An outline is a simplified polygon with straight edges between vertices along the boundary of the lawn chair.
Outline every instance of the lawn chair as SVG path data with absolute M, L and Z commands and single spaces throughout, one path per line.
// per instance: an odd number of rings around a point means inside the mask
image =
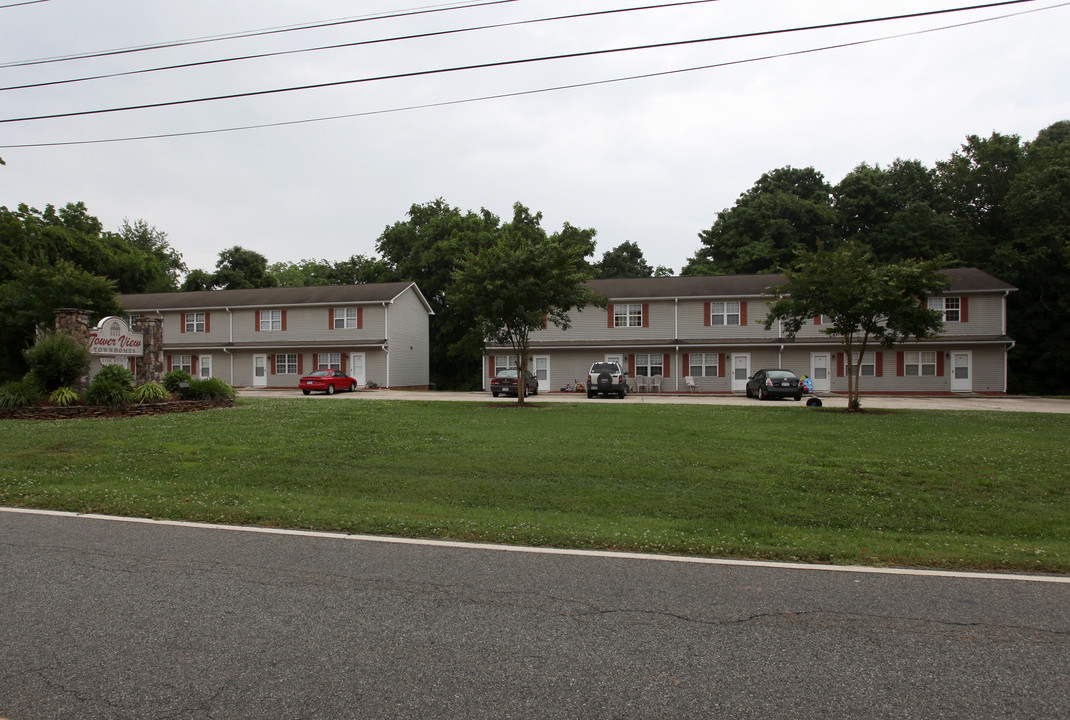
M 689 392 L 694 393 L 696 390 L 696 384 L 694 378 L 691 376 L 685 376 L 684 379 Z
M 639 375 L 636 377 L 637 383 L 637 392 L 647 392 L 647 382 L 648 378 L 643 375 Z
M 660 388 L 663 377 L 662 375 L 654 375 L 651 379 L 651 392 L 656 392 L 660 393 Z

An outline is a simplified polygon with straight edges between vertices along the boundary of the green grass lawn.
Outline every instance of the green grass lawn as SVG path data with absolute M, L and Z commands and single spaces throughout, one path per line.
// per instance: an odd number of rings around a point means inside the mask
M 230 409 L 142 418 L 59 421 L 0 421 L 0 505 L 200 521 L 553 546 L 822 562 L 1070 572 L 1070 416 L 1011 413 L 914 411 L 856 414 L 808 409 L 795 403 L 751 408 L 686 405 L 634 405 L 610 402 L 562 403 L 521 410 L 511 404 L 346 400 L 247 399 Z

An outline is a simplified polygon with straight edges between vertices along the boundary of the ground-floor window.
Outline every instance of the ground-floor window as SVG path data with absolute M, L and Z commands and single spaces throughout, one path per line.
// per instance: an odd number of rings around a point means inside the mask
M 494 357 L 495 366 L 494 371 L 495 376 L 500 370 L 512 369 L 516 369 L 516 358 L 512 355 L 499 355 Z
M 664 359 L 664 354 L 635 354 L 635 365 L 636 375 L 640 375 L 650 377 L 660 375 L 664 375 L 664 369 L 663 365 Z
M 697 377 L 703 376 L 710 377 L 714 377 L 718 376 L 718 355 L 715 353 L 691 353 L 689 357 L 689 375 Z
M 875 352 L 869 351 L 863 354 L 859 362 L 860 368 L 860 375 L 864 377 L 872 377 L 876 375 L 876 367 Z
M 937 359 L 935 351 L 908 351 L 904 353 L 904 374 L 907 376 L 936 376 L 937 372 Z
M 317 369 L 322 369 L 341 370 L 341 353 L 319 353 L 318 356 Z
M 192 374 L 193 370 L 192 365 L 192 355 L 172 355 L 171 358 L 170 368 L 172 371 L 176 371 L 180 370 Z
M 284 353 L 275 354 L 275 374 L 298 374 L 298 355 L 294 353 L 282 354 Z

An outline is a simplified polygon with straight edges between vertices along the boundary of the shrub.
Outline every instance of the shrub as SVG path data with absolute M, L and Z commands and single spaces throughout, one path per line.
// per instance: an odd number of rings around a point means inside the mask
M 93 381 L 102 380 L 109 380 L 120 384 L 132 389 L 134 381 L 134 375 L 128 368 L 120 365 L 105 365 L 94 376 Z
M 92 405 L 103 405 L 111 407 L 122 407 L 130 404 L 133 398 L 133 391 L 131 387 L 108 377 L 97 376 L 86 391 L 86 402 Z
M 179 383 L 184 382 L 189 383 L 192 379 L 190 374 L 183 370 L 173 370 L 163 375 L 163 385 L 169 393 L 177 393 L 179 390 Z
M 43 395 L 37 384 L 28 380 L 19 380 L 6 383 L 0 387 L 0 411 L 11 411 L 36 404 L 42 399 Z
M 230 385 L 218 378 L 213 377 L 204 379 L 195 379 L 191 380 L 188 394 L 188 399 L 205 400 L 219 400 L 233 398 L 235 394 L 234 390 Z
M 170 394 L 163 385 L 155 382 L 148 382 L 134 389 L 133 397 L 135 402 L 140 403 L 147 403 L 160 402 L 168 399 Z
M 80 395 L 69 386 L 63 386 L 52 391 L 49 397 L 50 404 L 60 407 L 66 407 L 76 404 L 80 399 Z
M 40 335 L 33 346 L 22 352 L 35 382 L 46 392 L 50 392 L 58 388 L 72 385 L 87 372 L 91 357 L 87 347 L 70 336 L 62 333 L 51 332 Z

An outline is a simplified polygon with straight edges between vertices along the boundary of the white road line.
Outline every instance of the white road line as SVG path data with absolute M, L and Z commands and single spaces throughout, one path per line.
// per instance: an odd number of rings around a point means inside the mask
M 0 507 L 0 512 L 17 513 L 200 529 L 315 538 L 461 549 L 635 560 L 760 568 L 907 576 L 936 577 L 978 580 L 989 580 L 1070 584 L 1070 576 L 958 571 L 879 567 L 822 565 L 816 564 L 694 557 L 625 552 L 533 547 L 427 539 L 422 539 L 248 526 L 238 526 L 170 520 L 161 520 L 22 508 Z

